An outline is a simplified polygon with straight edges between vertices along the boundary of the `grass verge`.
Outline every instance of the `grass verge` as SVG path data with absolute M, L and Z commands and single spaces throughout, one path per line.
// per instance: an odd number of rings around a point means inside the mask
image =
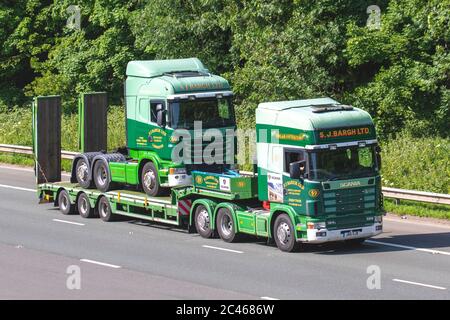
M 30 167 L 34 167 L 34 161 L 32 156 L 30 155 L 13 154 L 0 152 L 0 163 L 11 164 Z M 62 159 L 62 164 L 61 162 L 62 170 L 68 172 L 70 172 L 71 171 L 72 161 L 67 159 Z
M 394 200 L 385 198 L 384 203 L 385 209 L 387 212 L 399 215 L 407 215 L 423 217 L 432 218 L 443 219 L 450 220 L 450 206 L 446 205 L 441 205 L 433 204 L 411 201 L 403 200 L 397 205 Z

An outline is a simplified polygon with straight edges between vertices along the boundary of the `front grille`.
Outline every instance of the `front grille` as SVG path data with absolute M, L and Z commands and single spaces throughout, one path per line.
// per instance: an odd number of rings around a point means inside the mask
M 349 214 L 362 214 L 369 209 L 375 208 L 375 187 L 371 186 L 367 187 L 333 190 L 326 190 L 324 193 L 324 205 L 325 213 L 328 214 L 344 215 Z
M 231 157 L 232 161 L 234 161 L 234 155 L 235 153 L 233 149 L 233 145 L 228 143 L 224 143 L 222 148 L 212 149 L 211 156 L 209 151 L 207 155 L 204 151 L 206 147 L 210 145 L 211 142 L 195 143 L 194 139 L 191 144 L 190 157 L 192 163 L 199 164 L 206 162 L 210 163 L 216 161 L 222 164 L 229 162 L 228 157 Z M 183 158 L 183 150 L 181 150 L 180 154 Z
M 327 229 L 331 230 L 340 229 L 347 229 L 359 227 L 373 224 L 373 221 L 367 221 L 366 215 L 351 214 L 351 215 L 342 216 L 338 216 L 334 218 L 331 218 L 327 219 Z

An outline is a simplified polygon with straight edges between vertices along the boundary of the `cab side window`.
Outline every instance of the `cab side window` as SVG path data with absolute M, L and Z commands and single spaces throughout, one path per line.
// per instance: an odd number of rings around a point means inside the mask
M 306 160 L 306 155 L 305 151 L 301 150 L 289 149 L 285 149 L 284 152 L 284 172 L 289 173 L 289 165 L 294 162 L 305 160 Z

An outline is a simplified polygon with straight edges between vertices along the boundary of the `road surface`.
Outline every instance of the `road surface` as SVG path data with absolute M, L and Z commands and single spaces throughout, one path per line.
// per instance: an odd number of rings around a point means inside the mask
M 235 244 L 226 243 L 219 239 L 204 239 L 197 235 L 159 225 L 130 220 L 106 223 L 98 219 L 84 219 L 77 215 L 64 216 L 50 204 L 37 205 L 33 171 L 26 169 L 0 164 L 0 299 L 450 299 L 450 226 L 419 223 L 390 218 L 384 220 L 384 233 L 359 247 L 351 248 L 336 244 L 320 246 L 308 246 L 301 252 L 287 254 L 260 240 L 251 239 Z M 71 286 L 74 267 L 79 271 L 79 290 Z

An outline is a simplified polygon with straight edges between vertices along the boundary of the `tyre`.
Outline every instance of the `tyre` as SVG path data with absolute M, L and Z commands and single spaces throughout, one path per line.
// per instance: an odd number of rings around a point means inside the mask
M 211 238 L 213 235 L 213 231 L 211 227 L 211 223 L 210 218 L 208 211 L 206 207 L 202 205 L 198 205 L 196 208 L 195 213 L 195 217 L 194 215 L 196 229 L 199 234 L 204 238 Z
M 225 208 L 221 208 L 218 212 L 217 217 L 217 230 L 219 234 L 220 238 L 226 242 L 234 242 L 238 240 L 240 235 L 236 233 L 233 217 L 229 209 Z
M 89 167 L 90 166 L 85 159 L 81 158 L 82 159 L 79 159 L 76 165 L 76 169 L 75 172 L 76 176 L 76 180 L 79 185 L 84 188 L 91 188 L 93 185 L 91 177 L 89 173 L 90 172 Z
M 274 224 L 273 235 L 277 246 L 281 251 L 288 252 L 292 252 L 298 250 L 298 245 L 295 238 L 295 230 L 293 226 L 292 222 L 290 218 L 287 214 L 280 214 L 276 219 Z
M 67 191 L 65 190 L 61 190 L 60 194 L 59 192 L 58 200 L 59 210 L 60 210 L 62 214 L 67 215 L 76 213 L 75 212 L 75 205 L 73 204 L 71 204 L 69 195 Z
M 113 183 L 111 182 L 109 168 L 108 169 L 108 164 L 104 161 L 99 160 L 95 162 L 94 169 L 94 179 L 95 185 L 97 189 L 103 192 L 107 192 L 113 188 Z
M 78 211 L 81 217 L 86 218 L 94 218 L 95 214 L 94 210 L 91 206 L 87 194 L 83 192 L 79 196 L 77 201 L 77 205 Z
M 104 196 L 99 199 L 98 208 L 98 213 L 101 219 L 106 222 L 113 221 L 115 220 L 115 216 L 112 213 L 111 204 L 110 206 L 109 200 L 105 197 Z
M 158 179 L 158 172 L 155 166 L 152 162 L 147 162 L 144 166 L 141 173 L 141 179 L 142 187 L 145 193 L 150 196 L 159 196 L 163 194 L 164 194 L 165 189 L 160 186 Z

